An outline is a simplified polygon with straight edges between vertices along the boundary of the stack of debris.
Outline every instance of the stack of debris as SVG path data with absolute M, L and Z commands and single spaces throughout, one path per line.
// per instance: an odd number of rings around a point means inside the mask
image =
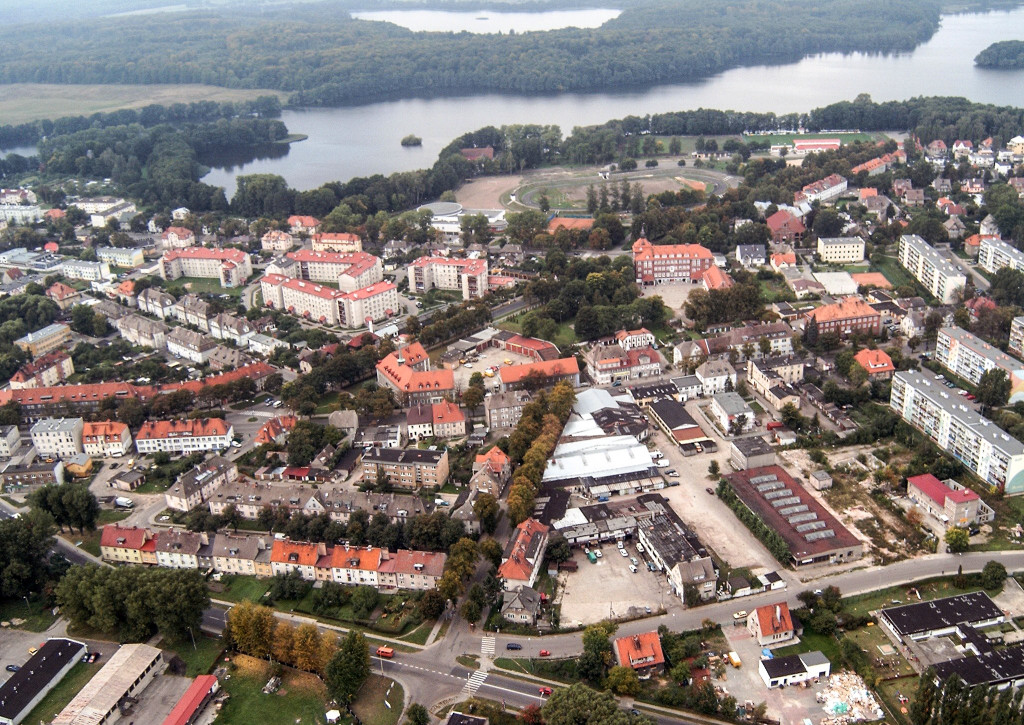
M 884 717 L 882 710 L 873 693 L 869 690 L 861 677 L 853 672 L 843 671 L 829 676 L 827 687 L 816 695 L 817 702 L 823 703 L 825 712 L 830 716 L 822 721 L 822 725 L 845 725 L 852 722 L 880 720 Z

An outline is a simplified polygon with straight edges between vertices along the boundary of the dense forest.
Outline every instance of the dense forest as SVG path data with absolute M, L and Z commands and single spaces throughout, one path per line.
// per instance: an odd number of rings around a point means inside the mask
M 975 57 L 975 64 L 982 68 L 1005 69 L 1017 69 L 1024 68 L 1024 41 L 1013 40 L 993 43 Z
M 643 0 L 600 28 L 503 35 L 415 33 L 392 24 L 353 20 L 345 9 L 329 3 L 215 10 L 0 27 L 0 82 L 75 83 L 200 83 L 239 88 L 268 88 L 291 91 L 294 105 L 335 105 L 392 97 L 482 92 L 539 93 L 637 87 L 703 78 L 733 66 L 794 61 L 805 55 L 826 51 L 890 52 L 910 49 L 931 36 L 939 24 L 939 0 L 752 0 L 712 6 L 698 0 Z

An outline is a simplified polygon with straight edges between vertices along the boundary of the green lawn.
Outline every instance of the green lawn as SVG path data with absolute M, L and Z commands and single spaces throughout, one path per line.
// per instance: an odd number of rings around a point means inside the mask
M 425 645 L 430 634 L 435 624 L 434 620 L 428 620 L 411 632 L 400 638 L 403 640 L 412 643 L 421 645 Z
M 879 264 L 872 264 L 872 270 L 881 272 L 889 281 L 894 287 L 907 286 L 920 286 L 909 272 L 901 266 L 897 259 L 892 257 L 884 257 Z
M 525 659 L 502 657 L 494 659 L 495 666 L 509 671 L 530 674 L 534 674 L 534 670 L 532 663 L 529 659 Z
M 243 287 L 226 288 L 222 287 L 218 279 L 205 278 L 182 277 L 164 284 L 165 288 L 169 290 L 186 291 L 197 294 L 204 293 L 218 295 L 225 294 L 237 298 L 241 296 Z
M 0 601 L 0 621 L 8 622 L 14 619 L 22 619 L 26 621 L 18 628 L 34 632 L 45 632 L 57 618 L 53 616 L 51 607 L 44 606 L 43 602 L 37 599 L 34 600 L 30 598 L 28 604 L 24 598 Z
M 558 326 L 557 332 L 551 341 L 560 348 L 566 348 L 578 342 L 574 331 L 569 323 L 563 323 Z M 498 328 L 522 334 L 522 328 L 519 321 L 504 320 L 496 325 Z
M 401 713 L 404 701 L 404 692 L 402 686 L 390 679 L 379 675 L 371 675 L 362 686 L 352 707 L 353 711 L 365 725 L 395 725 Z
M 315 413 L 319 415 L 328 414 L 339 409 L 338 401 L 340 396 L 340 392 L 334 391 L 320 398 L 319 403 L 316 408 Z
M 98 516 L 95 531 L 79 532 L 66 532 L 60 535 L 73 544 L 96 557 L 100 557 L 100 541 L 102 533 L 102 529 L 105 525 L 121 521 L 129 516 L 132 511 L 120 509 L 102 509 Z
M 263 694 L 262 689 L 270 677 L 271 669 L 270 663 L 244 656 L 235 656 L 230 679 L 222 680 L 222 686 L 230 696 L 216 720 L 217 725 L 250 725 L 255 722 L 264 725 L 321 725 L 325 723 L 326 690 L 318 678 L 308 673 L 300 673 L 287 669 L 282 674 L 282 687 L 274 694 Z
M 225 575 L 220 582 L 211 582 L 211 598 L 234 602 L 248 601 L 259 602 L 271 586 L 271 581 L 250 576 L 236 575 Z M 223 591 L 214 591 L 222 587 Z
M 187 667 L 186 676 L 193 677 L 203 674 L 208 674 L 212 669 L 219 656 L 224 650 L 223 641 L 219 638 L 208 637 L 197 633 L 194 648 L 191 639 L 179 644 L 172 651 L 185 662 Z
M 103 665 L 103 661 L 91 664 L 78 663 L 74 666 L 57 686 L 52 689 L 23 720 L 24 723 L 50 722 L 71 700 Z

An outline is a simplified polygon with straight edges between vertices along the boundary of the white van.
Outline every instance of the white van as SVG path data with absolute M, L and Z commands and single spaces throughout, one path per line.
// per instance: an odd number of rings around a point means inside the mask
M 651 456 L 653 460 L 658 460 L 663 459 L 664 455 L 661 451 L 657 450 L 655 450 L 651 452 Z

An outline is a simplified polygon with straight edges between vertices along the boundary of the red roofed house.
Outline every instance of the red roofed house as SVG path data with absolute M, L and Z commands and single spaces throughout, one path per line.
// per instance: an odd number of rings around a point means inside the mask
M 703 272 L 701 279 L 702 284 L 706 290 L 723 290 L 732 287 L 735 283 L 731 277 L 719 267 L 713 265 Z
M 297 422 L 297 417 L 290 415 L 275 417 L 269 420 L 258 430 L 254 439 L 254 445 L 261 445 L 268 444 L 283 443 L 289 431 L 294 428 Z
M 312 242 L 312 247 L 313 251 L 322 251 L 342 253 L 357 252 L 362 252 L 362 243 L 361 239 L 358 235 L 350 233 L 319 233 L 314 235 Z
M 536 386 L 540 387 L 551 386 L 563 380 L 569 380 L 575 389 L 580 386 L 580 372 L 578 362 L 575 357 L 500 367 L 498 374 L 502 392 Z
M 309 581 L 316 581 L 316 566 L 321 557 L 327 555 L 326 545 L 322 543 L 294 542 L 287 539 L 279 540 L 274 539 L 271 554 L 271 568 L 275 576 L 279 574 L 286 575 L 292 571 L 297 570 L 303 578 Z
M 408 437 L 412 440 L 418 440 L 425 437 L 454 438 L 466 435 L 466 417 L 456 404 L 446 401 L 425 405 L 421 404 L 410 408 L 407 414 Z
M 170 713 L 163 721 L 162 725 L 191 725 L 197 721 L 199 716 L 209 701 L 220 690 L 219 681 L 215 675 L 198 675 L 179 700 Z
M 647 632 L 618 638 L 613 641 L 613 649 L 619 666 L 631 668 L 639 674 L 645 676 L 662 672 L 665 665 L 665 660 L 661 645 L 660 638 L 657 632 Z
M 454 392 L 454 376 L 451 370 L 431 370 L 430 360 L 421 344 L 417 342 L 392 352 L 376 365 L 378 385 L 394 390 L 400 397 L 404 395 L 403 405 L 430 404 L 444 400 L 446 394 Z
M 153 559 L 152 563 L 156 564 L 155 553 L 155 545 L 156 535 L 144 528 L 132 527 L 122 527 L 116 524 L 104 526 L 101 536 L 101 558 L 106 561 L 146 564 L 143 552 L 147 545 L 152 544 L 153 554 Z
M 56 282 L 46 290 L 46 296 L 57 304 L 61 310 L 65 310 L 78 303 L 81 299 L 81 293 L 77 290 L 67 285 L 60 282 Z
M 532 518 L 528 518 L 518 525 L 514 534 L 505 549 L 501 566 L 498 569 L 498 578 L 502 580 L 504 589 L 509 592 L 521 586 L 533 587 L 542 565 L 548 540 L 549 527 Z
M 941 481 L 932 474 L 923 474 L 907 478 L 907 494 L 911 501 L 945 525 L 965 527 L 975 524 L 986 523 L 994 519 L 994 511 L 982 501 L 977 493 L 952 480 Z
M 807 230 L 801 220 L 788 211 L 780 210 L 766 218 L 766 223 L 769 228 L 774 243 L 791 243 L 800 241 Z
M 311 235 L 316 233 L 319 229 L 321 221 L 312 216 L 292 215 L 287 219 L 291 233 L 296 234 L 305 233 Z
M 678 282 L 693 282 L 700 279 L 703 273 L 715 264 L 712 252 L 699 244 L 653 245 L 645 238 L 640 238 L 633 244 L 632 249 L 637 282 L 645 285 Z
M 229 448 L 234 432 L 232 426 L 221 418 L 210 418 L 206 419 L 189 419 L 169 421 L 145 421 L 136 436 L 136 446 L 140 454 L 155 453 L 161 451 L 187 453 L 212 450 L 223 450 Z
M 53 219 L 53 220 L 65 218 L 67 213 L 61 209 L 55 208 L 46 211 L 43 216 L 47 219 Z
M 82 438 L 84 453 L 92 457 L 119 457 L 131 452 L 132 440 L 129 428 L 125 423 L 114 421 L 101 421 L 99 422 L 86 422 L 83 427 Z
M 511 462 L 508 456 L 499 447 L 495 446 L 483 454 L 476 455 L 472 471 L 476 472 L 482 469 L 486 469 L 500 481 L 507 481 L 511 476 Z
M 466 148 L 459 150 L 463 157 L 470 161 L 477 161 L 483 159 L 494 159 L 494 149 L 490 146 L 480 148 Z
M 772 646 L 794 639 L 796 634 L 791 615 L 787 603 L 783 601 L 778 603 L 759 607 L 748 616 L 747 623 L 747 630 L 754 636 L 761 647 Z
M 159 262 L 159 275 L 166 280 L 173 280 L 182 277 L 196 277 L 217 279 L 223 287 L 238 287 L 252 275 L 251 259 L 247 253 L 238 249 L 213 249 L 202 247 L 190 247 L 166 252 Z
M 10 386 L 12 390 L 20 390 L 32 388 L 43 388 L 58 385 L 72 375 L 75 371 L 72 358 L 65 350 L 54 350 L 22 366 L 10 379 Z
M 163 243 L 166 248 L 173 249 L 179 249 L 193 246 L 196 242 L 195 234 L 189 229 L 183 227 L 171 226 L 166 229 L 162 234 Z
M 968 310 L 973 321 L 977 320 L 982 311 L 987 310 L 995 310 L 998 306 L 991 298 L 985 297 L 974 297 L 963 304 Z
M 889 356 L 882 350 L 873 350 L 865 348 L 859 351 L 854 357 L 855 361 L 868 373 L 868 378 L 872 380 L 877 379 L 890 379 L 896 370 Z
M 789 252 L 791 253 L 776 253 L 771 255 L 770 260 L 770 265 L 777 273 L 784 269 L 796 266 L 797 261 L 795 253 Z
M 817 325 L 819 335 L 833 332 L 844 338 L 852 334 L 864 333 L 874 336 L 880 335 L 881 321 L 881 314 L 860 299 L 849 298 L 841 302 L 818 307 L 807 314 L 808 324 L 813 320 Z

